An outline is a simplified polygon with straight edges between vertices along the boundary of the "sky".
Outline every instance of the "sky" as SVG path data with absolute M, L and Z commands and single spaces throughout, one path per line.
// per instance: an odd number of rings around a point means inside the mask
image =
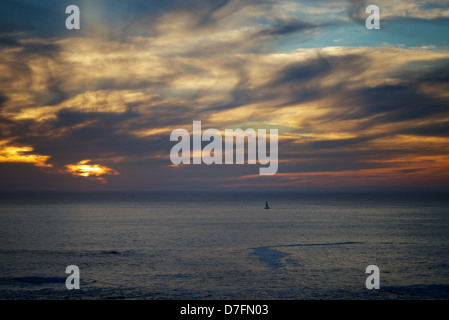
M 0 190 L 81 190 L 85 191 L 229 190 L 449 190 L 449 1 L 357 1 L 353 0 L 317 1 L 222 0 L 172 1 L 117 0 L 61 1 L 1 0 L 0 5 Z M 193 121 L 201 121 L 202 129 L 278 129 L 278 171 L 272 175 L 259 175 L 260 164 L 172 164 L 169 154 L 176 142 L 170 140 L 171 131 L 180 128 L 192 132 Z M 68 5 L 77 5 L 80 11 L 80 29 L 67 29 L 65 23 L 70 14 L 65 12 Z M 380 29 L 367 29 L 364 21 L 371 15 L 365 11 L 370 4 L 380 8 Z

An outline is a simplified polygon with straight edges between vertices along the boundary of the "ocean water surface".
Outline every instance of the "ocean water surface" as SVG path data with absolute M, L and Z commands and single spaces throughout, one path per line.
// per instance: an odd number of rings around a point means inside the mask
M 449 299 L 449 198 L 444 194 L 292 193 L 225 192 L 195 193 L 48 193 L 1 193 L 0 201 L 0 299 L 270 299 Z M 80 271 L 80 289 L 68 290 L 64 284 L 68 275 L 65 271 L 68 265 L 77 265 Z M 377 265 L 380 271 L 380 289 L 367 290 L 365 281 L 369 275 L 365 271 L 368 265 Z M 264 210 L 266 199 L 271 208 Z

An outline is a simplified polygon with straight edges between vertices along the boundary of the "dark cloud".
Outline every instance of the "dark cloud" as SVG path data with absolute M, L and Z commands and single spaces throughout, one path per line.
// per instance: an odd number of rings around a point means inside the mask
M 1 35 L 0 33 L 0 48 L 16 47 L 20 46 L 20 43 L 16 36 L 8 35 Z
M 362 124 L 367 127 L 379 124 L 388 123 L 398 123 L 413 120 L 434 118 L 447 114 L 447 106 L 449 102 L 448 98 L 425 92 L 422 88 L 426 86 L 431 88 L 436 84 L 440 84 L 449 85 L 449 78 L 447 77 L 448 63 L 439 65 L 431 70 L 404 72 L 396 76 L 403 82 L 400 84 L 379 86 L 372 88 L 365 88 L 354 90 L 347 93 L 360 102 L 360 106 L 348 116 L 344 114 L 330 114 L 334 120 L 355 119 L 369 119 Z
M 365 21 L 367 16 L 365 12 L 367 6 L 371 4 L 372 3 L 369 3 L 365 0 L 347 0 L 348 2 L 347 13 L 349 18 L 353 21 L 357 23 L 361 23 Z
M 333 63 L 327 58 L 320 56 L 320 57 L 308 60 L 304 62 L 291 64 L 279 71 L 277 79 L 272 82 L 272 86 L 281 85 L 287 83 L 304 83 L 331 73 L 335 67 L 338 67 L 338 64 Z M 348 57 L 344 57 L 344 59 L 348 59 Z
M 311 148 L 324 150 L 329 149 L 339 148 L 347 146 L 357 146 L 363 144 L 380 137 L 383 135 L 379 134 L 377 135 L 361 136 L 354 138 L 340 139 L 324 140 L 320 140 L 311 142 L 308 144 Z
M 447 121 L 441 121 L 443 122 L 439 122 L 433 123 L 420 125 L 408 128 L 401 131 L 401 133 L 406 134 L 421 136 L 440 137 L 448 138 L 449 136 L 449 122 Z
M 50 59 L 56 59 L 60 51 L 60 46 L 54 43 L 45 43 L 38 41 L 32 42 L 34 41 L 27 41 L 29 42 L 22 43 L 20 47 L 20 55 L 26 58 L 32 58 L 35 56 L 39 56 L 44 57 Z
M 328 56 L 320 54 L 302 62 L 290 64 L 278 71 L 276 78 L 259 90 L 266 93 L 260 98 L 264 99 L 271 98 L 276 95 L 290 98 L 283 105 L 289 105 L 311 101 L 320 99 L 325 96 L 339 95 L 344 96 L 346 86 L 345 79 L 337 83 L 331 87 L 323 87 L 322 80 L 326 77 L 330 77 L 335 74 L 336 75 L 349 70 L 349 76 L 355 75 L 363 71 L 369 63 L 369 58 L 362 55 L 351 54 L 340 56 Z M 348 95 L 353 94 L 348 91 Z
M 8 101 L 9 97 L 8 99 L 8 96 L 1 94 L 0 95 L 0 111 L 6 101 Z
M 173 144 L 169 139 L 169 130 L 175 127 L 191 129 L 192 120 L 202 120 L 205 128 L 209 123 L 239 125 L 246 122 L 281 128 L 279 173 L 320 172 L 394 167 L 395 161 L 418 155 L 435 156 L 447 153 L 439 143 L 420 143 L 418 138 L 449 137 L 447 117 L 448 98 L 444 90 L 449 83 L 449 65 L 448 60 L 404 57 L 409 63 L 398 62 L 398 71 L 382 70 L 381 58 L 375 56 L 391 49 L 385 48 L 376 53 L 366 49 L 333 51 L 301 49 L 273 54 L 278 40 L 312 38 L 315 31 L 330 24 L 307 21 L 280 9 L 277 1 L 179 1 L 167 2 L 127 1 L 86 2 L 82 9 L 84 34 L 71 46 L 64 24 L 66 2 L 45 2 L 40 8 L 27 1 L 1 2 L 3 34 L 0 38 L 0 48 L 8 61 L 2 65 L 5 71 L 1 77 L 0 100 L 0 132 L 3 139 L 12 139 L 15 144 L 33 146 L 35 154 L 52 156 L 49 161 L 56 169 L 87 159 L 100 162 L 121 173 L 112 177 L 116 188 L 176 186 L 189 187 L 204 185 L 211 188 L 229 177 L 257 173 L 258 166 L 190 166 L 170 168 L 169 153 Z M 11 182 L 10 187 L 18 188 L 25 178 L 45 180 L 43 173 L 34 167 L 20 164 L 20 180 Z M 365 20 L 366 1 L 347 1 L 347 13 L 351 21 Z M 47 182 L 47 186 L 70 186 L 75 180 L 81 187 L 83 178 L 54 174 Z M 233 20 L 243 9 L 254 8 L 257 14 L 237 23 Z M 397 135 L 411 135 L 419 141 L 416 145 L 397 140 Z M 369 81 L 373 70 L 389 79 L 385 83 Z M 12 165 L 8 164 L 0 173 L 6 179 L 12 179 Z M 166 14 L 186 18 L 186 24 L 166 20 Z M 417 172 L 416 168 L 398 168 L 409 173 Z M 168 23 L 168 30 L 158 29 L 163 23 Z M 89 187 L 95 188 L 95 181 L 88 181 Z M 76 56 L 77 47 L 84 52 Z M 22 32 L 11 36 L 8 31 Z M 262 16 L 275 10 L 272 16 Z M 35 181 L 28 186 L 38 186 Z
M 307 30 L 314 29 L 318 28 L 318 25 L 306 22 L 299 20 L 294 20 L 290 19 L 288 20 L 281 20 L 275 21 L 273 25 L 267 26 L 253 35 L 253 36 L 260 37 L 271 36 L 269 37 L 287 35 L 292 33 L 305 31 Z

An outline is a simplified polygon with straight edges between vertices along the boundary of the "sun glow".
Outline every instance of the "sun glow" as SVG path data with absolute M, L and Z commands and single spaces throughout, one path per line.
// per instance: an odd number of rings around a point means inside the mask
M 90 161 L 90 159 L 86 159 L 81 161 L 76 164 L 72 164 L 66 165 L 66 172 L 67 172 L 73 175 L 84 177 L 92 177 L 96 180 L 100 181 L 100 182 L 104 183 L 107 181 L 101 175 L 117 175 L 120 173 L 115 170 L 108 167 L 97 164 L 88 164 Z
M 50 156 L 40 155 L 31 153 L 34 149 L 30 146 L 8 146 L 6 141 L 0 141 L 0 162 L 23 163 L 31 163 L 39 167 L 52 167 L 52 165 L 47 163 Z

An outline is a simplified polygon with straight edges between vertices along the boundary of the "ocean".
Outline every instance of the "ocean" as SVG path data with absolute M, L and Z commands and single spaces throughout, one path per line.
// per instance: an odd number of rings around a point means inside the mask
M 226 300 L 230 299 L 275 300 L 355 299 L 370 300 L 440 300 L 449 298 L 449 196 L 442 194 L 371 193 L 253 192 L 141 192 L 45 192 L 35 193 L 0 193 L 0 299 L 71 299 Z M 66 289 L 66 268 L 71 265 L 79 267 L 80 289 Z M 368 289 L 366 268 L 372 264 L 379 268 L 379 289 Z M 264 210 L 266 200 L 271 208 Z

